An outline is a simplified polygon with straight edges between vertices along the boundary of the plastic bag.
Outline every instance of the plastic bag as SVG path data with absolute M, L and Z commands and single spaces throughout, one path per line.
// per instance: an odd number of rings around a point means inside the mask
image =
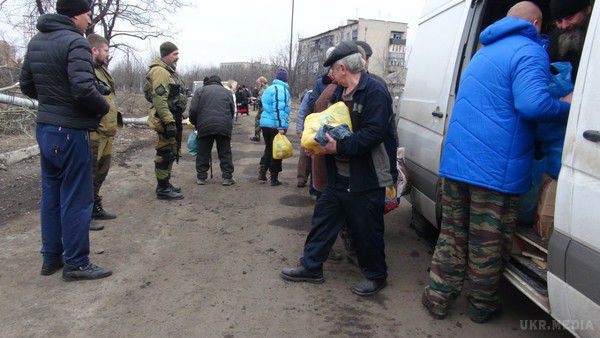
M 555 97 L 563 97 L 571 93 L 574 89 L 574 85 L 572 79 L 572 72 L 573 68 L 570 62 L 558 62 L 550 64 L 553 71 L 553 75 L 551 76 L 549 88 L 550 94 Z
M 326 135 L 327 134 L 337 141 L 340 141 L 352 135 L 352 133 L 349 128 L 347 124 L 343 124 L 337 127 L 333 127 L 326 125 L 320 128 L 315 137 L 315 141 L 317 141 L 321 146 L 325 146 L 329 141 Z
M 352 124 L 349 111 L 345 103 L 339 102 L 320 113 L 314 113 L 307 116 L 305 120 L 303 134 L 302 132 L 301 145 L 306 149 L 311 150 L 318 154 L 323 153 L 318 149 L 319 144 L 315 139 L 316 135 L 323 126 L 327 125 L 332 127 L 336 127 L 346 123 L 350 131 L 352 131 Z
M 187 147 L 189 152 L 192 156 L 196 156 L 197 154 L 198 145 L 197 140 L 197 131 L 193 131 L 195 132 L 190 133 L 189 138 L 188 136 Z
M 293 156 L 293 147 L 290 141 L 285 135 L 281 134 L 277 134 L 274 138 L 273 143 L 273 159 L 284 159 L 289 158 Z

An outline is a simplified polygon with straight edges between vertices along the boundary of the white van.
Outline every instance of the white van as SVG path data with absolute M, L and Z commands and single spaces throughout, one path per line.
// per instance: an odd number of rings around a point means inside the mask
M 600 8 L 594 8 L 575 86 L 557 191 L 555 215 L 555 229 L 549 241 L 544 241 L 529 228 L 518 227 L 517 237 L 531 245 L 547 260 L 547 270 L 517 261 L 508 265 L 503 276 L 571 332 L 582 337 L 600 337 L 600 61 Z M 440 200 L 442 179 L 438 175 L 442 150 L 461 75 L 477 49 L 480 32 L 492 23 L 503 17 L 514 1 L 500 0 L 427 0 L 419 25 L 416 40 L 408 65 L 408 73 L 404 94 L 398 107 L 398 126 L 399 146 L 405 148 L 407 164 L 413 187 L 410 197 L 413 208 L 413 226 L 423 235 L 433 226 L 439 227 L 441 212 Z M 549 18 L 549 0 L 541 0 L 545 18 Z

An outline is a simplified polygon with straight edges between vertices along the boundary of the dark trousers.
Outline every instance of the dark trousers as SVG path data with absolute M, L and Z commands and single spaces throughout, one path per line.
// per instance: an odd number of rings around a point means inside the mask
M 347 224 L 358 258 L 359 264 L 366 278 L 374 280 L 379 280 L 387 278 L 387 267 L 385 262 L 384 241 L 384 220 L 383 216 L 385 196 L 385 189 L 381 188 L 353 194 L 342 187 L 334 188 L 328 186 L 318 200 L 314 210 L 312 221 L 312 228 L 307 238 L 301 263 L 306 269 L 321 269 L 323 264 L 327 260 L 330 251 L 343 225 Z
M 92 160 L 90 140 L 88 131 L 71 129 L 38 123 L 36 130 L 36 137 L 40 149 L 42 178 L 41 214 L 42 254 L 45 261 L 55 261 L 64 259 L 66 264 L 77 267 L 87 265 L 89 261 L 89 229 L 93 205 Z
M 216 140 L 217 150 L 223 179 L 231 179 L 233 175 L 234 169 L 231 147 L 231 139 L 228 137 L 220 135 L 210 135 L 202 137 L 198 137 L 198 147 L 196 161 L 197 178 L 202 179 L 207 179 L 208 175 L 207 173 L 210 168 L 210 161 L 213 145 Z
M 265 150 L 260 162 L 260 166 L 268 169 L 272 173 L 278 173 L 282 171 L 282 159 L 273 159 L 273 142 L 274 138 L 278 133 L 278 129 L 262 127 L 262 131 L 265 144 Z
M 304 183 L 308 182 L 311 171 L 311 159 L 306 153 L 305 149 L 302 147 L 300 147 L 298 164 L 297 171 L 297 176 L 298 182 Z

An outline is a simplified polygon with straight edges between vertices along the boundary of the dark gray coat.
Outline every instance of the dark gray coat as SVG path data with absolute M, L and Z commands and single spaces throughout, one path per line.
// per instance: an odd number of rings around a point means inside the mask
M 225 88 L 218 82 L 209 82 L 203 87 L 195 92 L 190 108 L 190 121 L 196 128 L 199 137 L 211 135 L 218 135 L 231 137 L 233 126 L 233 120 L 235 109 L 232 92 Z
M 37 122 L 69 128 L 93 130 L 97 128 L 100 118 L 109 111 L 109 105 L 99 92 L 97 88 L 91 60 L 91 49 L 89 44 L 82 34 L 68 17 L 57 14 L 47 14 L 40 17 L 37 24 L 38 33 L 29 42 L 20 77 L 20 87 L 24 94 L 39 101 Z

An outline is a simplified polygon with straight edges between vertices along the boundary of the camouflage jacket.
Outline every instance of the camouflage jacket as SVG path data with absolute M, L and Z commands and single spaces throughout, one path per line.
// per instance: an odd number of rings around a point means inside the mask
M 181 117 L 187 106 L 187 101 L 185 85 L 175 70 L 161 59 L 157 58 L 152 62 L 146 75 L 147 85 L 145 94 L 147 99 L 151 99 L 152 105 L 149 112 L 148 124 L 156 130 L 160 132 L 164 132 L 164 125 L 175 122 L 176 117 Z
M 102 85 L 110 89 L 110 93 L 103 95 L 104 98 L 108 103 L 110 107 L 109 112 L 103 116 L 96 131 L 100 134 L 104 136 L 110 137 L 116 134 L 118 126 L 118 107 L 115 92 L 115 88 L 113 79 L 108 70 L 107 67 L 100 65 L 94 65 L 94 70 L 97 81 Z

